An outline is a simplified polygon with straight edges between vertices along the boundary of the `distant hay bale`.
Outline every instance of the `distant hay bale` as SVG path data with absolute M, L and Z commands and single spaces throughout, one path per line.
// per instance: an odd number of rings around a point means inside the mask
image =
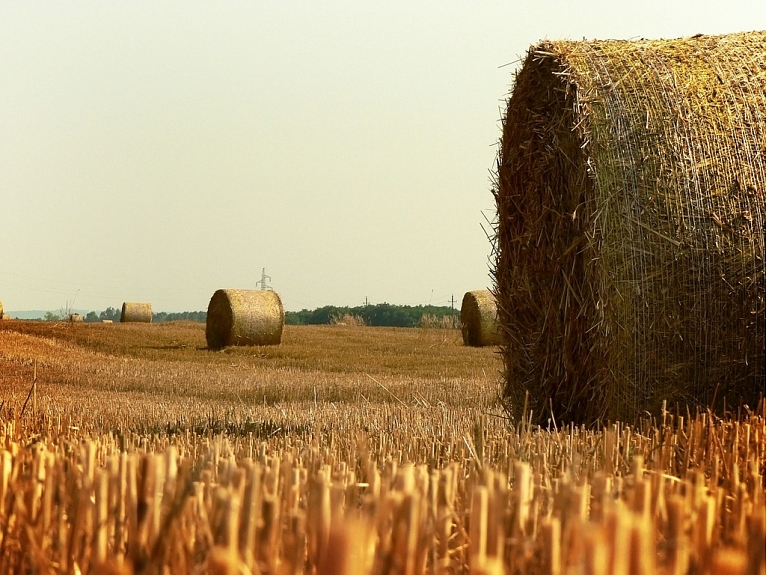
M 75 313 L 71 313 L 68 317 L 68 321 L 72 323 L 77 323 L 82 322 L 84 321 L 84 317 L 80 314 Z
M 478 347 L 497 345 L 501 344 L 503 340 L 498 324 L 496 299 L 489 290 L 466 291 L 462 301 L 461 312 L 461 326 L 464 345 Z
M 112 324 L 114 320 L 104 319 L 100 321 L 102 322 L 100 323 L 108 324 Z
M 276 345 L 280 343 L 285 319 L 284 309 L 278 293 L 270 290 L 254 290 L 220 289 L 213 294 L 208 307 L 206 323 L 206 338 L 209 348 L 216 349 L 233 345 Z
M 124 302 L 122 308 L 120 319 L 120 323 L 137 323 L 152 323 L 152 310 L 151 303 L 146 303 Z
M 765 388 L 765 97 L 765 32 L 654 41 L 547 41 L 531 48 L 515 80 L 504 120 L 495 193 L 498 219 L 494 279 L 504 340 L 505 397 L 508 409 L 519 417 L 526 399 L 536 422 L 544 425 L 553 413 L 556 420 L 591 424 L 606 418 L 632 421 L 645 410 L 657 414 L 664 399 L 669 406 L 734 409 L 746 403 L 754 407 Z

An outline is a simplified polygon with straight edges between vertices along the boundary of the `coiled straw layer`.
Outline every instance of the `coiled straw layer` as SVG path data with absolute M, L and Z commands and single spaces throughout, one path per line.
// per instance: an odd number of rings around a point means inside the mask
M 505 395 L 509 410 L 519 415 L 526 401 L 539 424 L 553 418 L 590 424 L 605 418 L 633 420 L 643 411 L 657 412 L 663 399 L 681 405 L 734 409 L 746 403 L 754 406 L 765 387 L 765 32 L 654 41 L 544 42 L 531 48 L 517 76 L 508 103 L 498 161 L 497 201 L 498 223 L 494 280 L 501 327 L 504 333 Z

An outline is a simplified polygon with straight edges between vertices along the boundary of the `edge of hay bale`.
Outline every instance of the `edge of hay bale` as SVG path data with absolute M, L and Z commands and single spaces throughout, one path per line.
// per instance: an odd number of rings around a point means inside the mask
M 122 305 L 120 320 L 121 323 L 152 323 L 152 308 L 151 303 L 125 302 Z
M 271 290 L 218 289 L 212 296 L 208 307 L 206 319 L 206 340 L 210 349 L 220 349 L 227 346 L 270 345 L 280 345 L 285 319 L 284 309 L 279 295 Z
M 491 291 L 486 289 L 466 292 L 462 299 L 461 312 L 461 328 L 463 341 L 466 346 L 480 347 L 503 344 L 503 335 L 499 328 L 497 303 L 495 297 Z
M 663 400 L 682 409 L 715 407 L 718 412 L 755 404 L 765 388 L 765 31 L 673 40 L 546 42 L 530 47 L 508 100 L 497 164 L 496 198 L 498 221 L 494 285 L 504 337 L 505 404 L 516 418 L 527 401 L 535 422 L 545 426 L 549 418 L 591 425 L 607 418 L 632 421 L 643 411 L 658 413 Z

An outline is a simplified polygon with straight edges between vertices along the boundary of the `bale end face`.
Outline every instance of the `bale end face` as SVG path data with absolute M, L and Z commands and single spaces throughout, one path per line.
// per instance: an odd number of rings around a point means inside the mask
M 227 346 L 236 345 L 244 346 L 253 345 L 280 345 L 284 323 L 284 310 L 278 294 L 270 290 L 248 290 L 220 289 L 213 294 L 208 307 L 206 323 L 206 340 L 210 349 L 220 349 Z
M 462 301 L 461 314 L 462 337 L 465 345 L 477 347 L 500 345 L 503 340 L 497 318 L 497 305 L 495 297 L 489 290 L 478 290 L 465 293 Z

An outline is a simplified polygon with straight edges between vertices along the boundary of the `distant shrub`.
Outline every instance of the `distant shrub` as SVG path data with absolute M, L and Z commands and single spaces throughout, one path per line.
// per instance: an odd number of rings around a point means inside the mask
M 433 314 L 425 314 L 422 315 L 419 326 L 422 328 L 439 329 L 459 329 L 461 325 L 459 316 L 455 315 L 446 315 L 440 316 Z
M 332 315 L 330 323 L 334 325 L 361 326 L 366 325 L 364 319 L 359 315 L 353 315 L 349 313 Z

